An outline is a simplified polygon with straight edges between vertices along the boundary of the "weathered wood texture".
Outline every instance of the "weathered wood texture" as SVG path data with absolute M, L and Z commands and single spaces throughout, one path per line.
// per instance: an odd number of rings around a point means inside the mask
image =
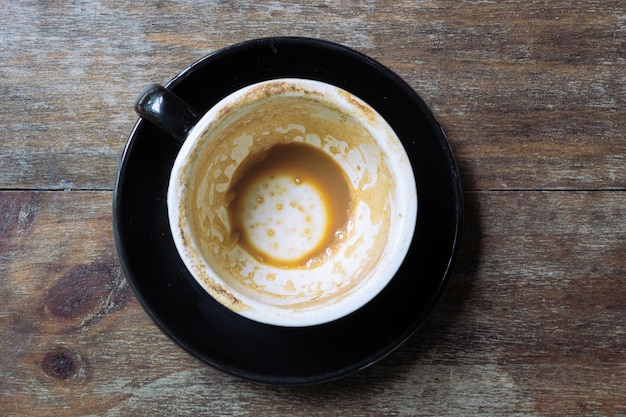
M 626 315 L 626 258 L 626 194 L 619 192 L 467 192 L 468 218 L 465 243 L 452 281 L 426 327 L 391 356 L 366 371 L 339 382 L 300 388 L 274 388 L 237 380 L 212 369 L 191 358 L 157 330 L 133 296 L 120 274 L 111 241 L 110 192 L 23 192 L 0 192 L 2 214 L 0 320 L 3 336 L 0 340 L 0 408 L 4 415 L 250 415 L 355 415 L 360 416 L 403 415 L 623 415 L 626 411 Z
M 626 179 L 625 161 L 626 99 L 626 7 L 622 1 L 534 2 L 421 1 L 415 2 L 378 1 L 352 2 L 203 2 L 151 3 L 94 1 L 70 2 L 1 2 L 0 63 L 3 139 L 0 145 L 0 186 L 12 188 L 68 188 L 111 189 L 122 146 L 135 118 L 131 106 L 137 94 L 150 82 L 166 82 L 193 61 L 218 48 L 250 38 L 273 35 L 299 35 L 320 37 L 349 45 L 376 58 L 406 79 L 428 102 L 450 136 L 469 189 L 625 189 Z
M 620 0 L 563 2 L 533 0 L 524 2 L 474 1 L 245 1 L 115 2 L 111 1 L 15 2 L 0 0 L 0 297 L 0 415 L 113 416 L 138 415 L 310 416 L 517 415 L 626 415 L 626 51 L 626 4 Z M 188 64 L 221 47 L 250 38 L 274 35 L 314 36 L 346 44 L 372 56 L 404 77 L 431 107 L 445 129 L 456 154 L 464 183 L 467 213 L 462 251 L 449 287 L 425 327 L 392 355 L 373 367 L 345 380 L 311 387 L 277 388 L 237 380 L 198 363 L 162 334 L 143 311 L 120 273 L 111 230 L 112 187 L 124 143 L 136 118 L 131 108 L 137 94 L 150 82 L 166 82 Z

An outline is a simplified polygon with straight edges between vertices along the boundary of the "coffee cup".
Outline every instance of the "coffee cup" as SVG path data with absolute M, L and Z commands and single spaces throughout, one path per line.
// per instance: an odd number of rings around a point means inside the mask
M 334 85 L 308 79 L 282 78 L 253 84 L 234 91 L 201 116 L 170 91 L 160 86 L 152 86 L 142 93 L 136 104 L 137 112 L 183 143 L 171 171 L 167 195 L 168 218 L 175 246 L 184 264 L 197 283 L 212 297 L 228 309 L 249 319 L 276 326 L 310 326 L 331 322 L 353 313 L 376 297 L 392 279 L 407 255 L 417 220 L 417 188 L 409 158 L 392 128 L 377 111 L 358 97 Z

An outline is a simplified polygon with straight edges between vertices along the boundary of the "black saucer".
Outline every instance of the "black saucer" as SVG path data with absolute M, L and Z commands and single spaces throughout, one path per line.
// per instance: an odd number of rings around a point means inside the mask
M 137 297 L 159 327 L 180 345 L 201 360 L 221 370 L 251 380 L 280 384 L 302 384 L 332 380 L 351 374 L 376 362 L 391 352 L 418 329 L 434 305 L 445 285 L 459 244 L 462 215 L 462 197 L 457 168 L 444 133 L 424 103 L 408 85 L 388 69 L 368 57 L 345 47 L 323 41 L 301 38 L 269 38 L 250 41 L 219 50 L 192 65 L 166 85 L 200 113 L 204 113 L 220 99 L 237 89 L 256 82 L 283 77 L 309 78 L 333 84 L 351 92 L 370 104 L 388 121 L 405 146 L 415 173 L 418 191 L 418 221 L 410 251 L 400 270 L 385 289 L 371 302 L 351 315 L 324 325 L 300 328 L 290 328 L 261 324 L 242 317 L 226 309 L 208 295 L 189 274 L 178 255 L 171 236 L 167 219 L 166 196 L 169 174 L 179 148 L 177 143 L 143 120 L 138 121 L 130 136 L 120 164 L 114 196 L 114 226 L 116 243 L 125 275 Z

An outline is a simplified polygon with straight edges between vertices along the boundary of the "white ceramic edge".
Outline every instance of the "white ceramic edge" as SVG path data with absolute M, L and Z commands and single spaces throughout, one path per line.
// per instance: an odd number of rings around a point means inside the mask
M 301 327 L 321 324 L 336 320 L 353 312 L 366 304 L 382 291 L 395 275 L 407 255 L 413 236 L 417 219 L 417 192 L 415 179 L 408 156 L 397 135 L 384 119 L 370 106 L 357 97 L 335 86 L 314 80 L 291 78 L 283 78 L 257 83 L 243 88 L 222 99 L 205 114 L 189 133 L 178 154 L 171 172 L 167 195 L 168 217 L 175 245 L 185 265 L 193 275 L 196 267 L 188 258 L 193 257 L 201 259 L 200 252 L 195 243 L 192 248 L 183 244 L 183 234 L 178 226 L 180 222 L 179 201 L 185 190 L 179 186 L 185 162 L 194 149 L 203 132 L 213 123 L 216 115 L 231 103 L 262 84 L 281 82 L 295 83 L 305 87 L 307 91 L 318 91 L 329 95 L 343 108 L 353 112 L 358 108 L 339 93 L 348 94 L 374 113 L 377 117 L 380 128 L 386 130 L 385 135 L 391 134 L 395 139 L 393 169 L 399 181 L 398 188 L 407 192 L 400 193 L 406 212 L 401 222 L 395 222 L 395 228 L 401 228 L 401 233 L 392 242 L 392 246 L 385 248 L 384 262 L 376 267 L 384 271 L 382 276 L 375 280 L 369 279 L 366 286 L 358 291 L 359 297 L 347 297 L 339 302 L 295 312 L 291 309 L 263 304 L 229 288 L 232 294 L 250 308 L 235 312 L 252 320 L 273 325 L 293 327 Z M 215 282 L 226 288 L 228 287 L 212 270 L 204 261 L 204 266 Z M 195 280 L 210 294 L 209 289 L 199 280 Z M 384 146 L 385 153 L 389 155 L 388 146 Z M 374 133 L 375 137 L 379 137 L 379 133 Z

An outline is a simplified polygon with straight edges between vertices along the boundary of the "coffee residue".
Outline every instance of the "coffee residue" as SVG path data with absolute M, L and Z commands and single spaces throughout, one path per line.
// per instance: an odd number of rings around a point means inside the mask
M 339 164 L 329 155 L 317 147 L 301 142 L 277 143 L 270 148 L 250 156 L 238 167 L 228 192 L 233 197 L 228 209 L 231 232 L 239 237 L 239 245 L 251 255 L 264 263 L 281 268 L 309 268 L 324 262 L 346 233 L 347 226 L 353 210 L 353 192 L 351 184 Z M 294 200 L 304 188 L 313 199 Z M 266 231 L 263 239 L 254 237 L 255 229 L 261 229 Z M 308 242 L 300 247 L 288 248 L 278 252 L 274 250 L 291 245 L 298 245 L 298 242 Z M 296 254 L 292 258 L 288 253 Z

